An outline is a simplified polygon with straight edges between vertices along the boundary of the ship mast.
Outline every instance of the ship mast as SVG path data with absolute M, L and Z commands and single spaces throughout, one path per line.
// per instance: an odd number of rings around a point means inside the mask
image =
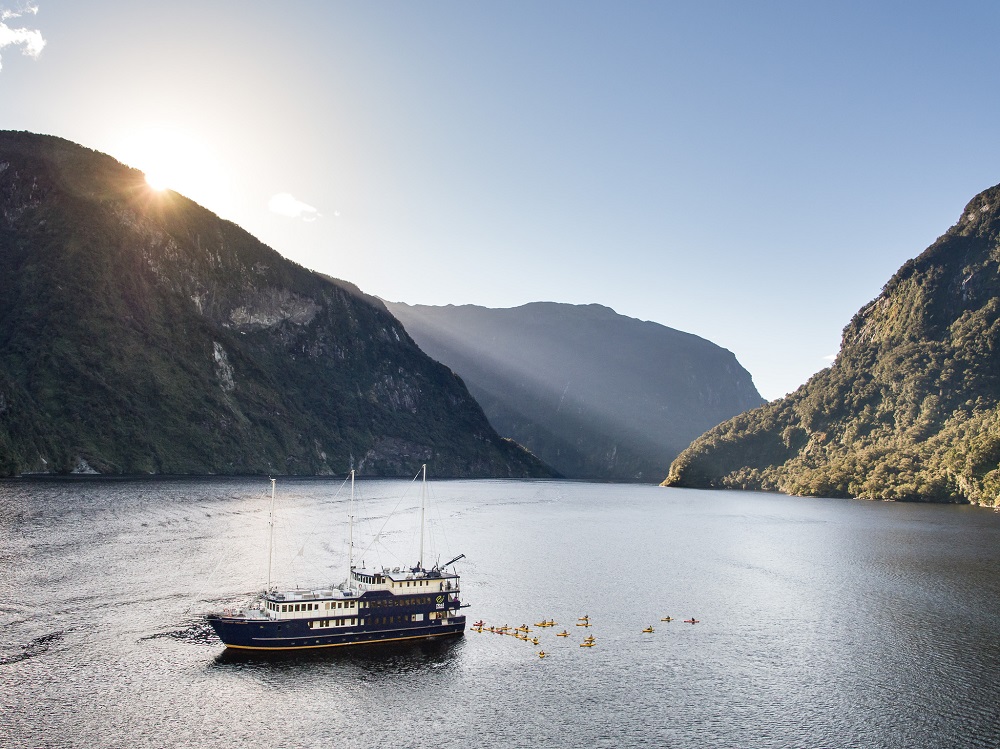
M 354 486 L 355 472 L 353 468 L 350 473 L 351 487 L 351 496 L 349 510 L 349 573 L 348 578 L 350 581 L 350 575 L 354 568 L 353 559 L 353 516 L 354 494 Z
M 422 484 L 421 505 L 420 528 L 420 546 L 418 566 L 422 571 L 423 567 L 422 562 L 424 550 L 424 525 L 426 498 L 426 464 L 422 464 Z
M 271 586 L 272 563 L 273 553 L 274 519 L 275 485 L 276 479 L 271 478 L 272 487 L 269 523 L 270 528 L 269 535 L 268 566 L 267 589 L 270 590 Z

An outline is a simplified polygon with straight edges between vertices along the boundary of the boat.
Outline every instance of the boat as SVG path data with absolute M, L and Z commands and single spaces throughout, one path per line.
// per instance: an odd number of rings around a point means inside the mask
M 558 637 L 569 637 L 569 633 L 564 628 L 564 630 L 556 635 Z
M 326 648 L 380 642 L 401 641 L 464 635 L 466 622 L 460 598 L 460 575 L 446 569 L 465 555 L 459 555 L 443 565 L 424 566 L 424 517 L 426 501 L 426 468 L 424 464 L 421 506 L 420 551 L 416 565 L 404 567 L 355 567 L 353 559 L 353 526 L 354 470 L 350 472 L 351 504 L 349 513 L 348 578 L 341 585 L 306 589 L 281 590 L 271 585 L 271 561 L 273 544 L 275 482 L 272 478 L 267 588 L 245 607 L 208 615 L 207 621 L 228 649 L 259 651 L 289 651 Z
M 673 617 L 667 616 L 661 618 L 661 622 L 669 622 L 673 621 Z
M 642 633 L 653 633 L 654 631 L 653 627 L 651 625 L 649 626 L 648 626 L 642 630 Z
M 585 641 L 581 643 L 580 642 L 580 647 L 585 647 L 589 648 L 595 646 L 595 642 L 593 641 Z
M 696 619 L 693 618 L 686 620 L 684 620 L 684 623 L 695 624 L 700 622 L 701 621 Z

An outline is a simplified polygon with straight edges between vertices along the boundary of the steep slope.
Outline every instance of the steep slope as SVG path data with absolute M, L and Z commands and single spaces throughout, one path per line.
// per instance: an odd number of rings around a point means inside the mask
M 410 475 L 424 462 L 438 476 L 532 476 L 550 473 L 533 457 L 496 434 L 457 376 L 424 355 L 392 316 L 348 284 L 339 285 L 290 262 L 237 227 L 175 193 L 150 191 L 142 174 L 108 157 L 54 137 L 0 132 L 0 474 L 93 470 L 103 473 L 344 473 L 353 466 L 369 474 Z
M 841 350 L 835 362 L 788 397 L 732 419 L 699 437 L 673 462 L 665 485 L 765 489 L 795 494 L 923 501 L 968 502 L 996 505 L 1000 487 L 1000 185 L 981 193 L 968 204 L 958 223 L 917 258 L 906 263 L 885 286 L 881 294 L 857 314 L 844 331 Z
M 599 305 L 534 303 L 511 309 L 491 309 L 474 306 L 433 307 L 386 303 L 422 349 L 460 374 L 498 432 L 519 442 L 567 477 L 632 481 L 658 481 L 669 462 L 695 436 L 716 423 L 763 402 L 748 375 L 732 354 L 701 338 L 653 323 L 627 318 Z

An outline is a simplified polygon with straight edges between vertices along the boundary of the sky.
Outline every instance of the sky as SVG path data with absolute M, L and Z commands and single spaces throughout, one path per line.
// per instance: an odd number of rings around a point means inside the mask
M 130 2 L 45 0 L 20 5 L 0 0 L 0 128 L 57 135 L 113 156 L 238 224 L 299 265 L 354 282 L 365 291 L 395 302 L 511 307 L 533 301 L 604 304 L 625 315 L 697 334 L 733 352 L 767 400 L 788 394 L 833 360 L 845 325 L 907 259 L 914 257 L 954 224 L 973 195 L 1000 182 L 999 4 L 995 2 L 672 2 L 369 0 Z

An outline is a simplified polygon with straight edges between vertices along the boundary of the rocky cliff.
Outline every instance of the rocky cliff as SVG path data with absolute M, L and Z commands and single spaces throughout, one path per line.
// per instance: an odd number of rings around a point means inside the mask
M 607 307 L 539 302 L 511 309 L 491 309 L 469 305 L 438 307 L 387 303 L 422 349 L 460 374 L 499 433 L 518 441 L 568 478 L 659 482 L 667 465 L 693 438 L 712 425 L 763 403 L 750 378 L 732 353 L 694 335 L 619 315 Z

